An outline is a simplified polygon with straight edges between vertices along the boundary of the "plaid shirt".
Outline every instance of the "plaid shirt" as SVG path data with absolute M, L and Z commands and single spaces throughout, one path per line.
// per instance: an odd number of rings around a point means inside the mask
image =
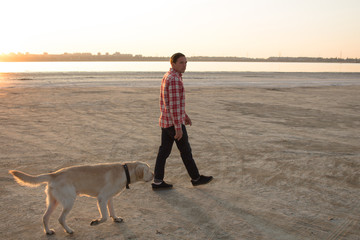
M 159 119 L 159 123 L 161 128 L 167 128 L 173 126 L 177 129 L 181 129 L 181 125 L 185 123 L 185 115 L 186 117 L 185 108 L 185 93 L 182 80 L 182 74 L 177 72 L 171 68 L 164 76 L 162 80 L 160 95 L 160 108 L 161 114 Z

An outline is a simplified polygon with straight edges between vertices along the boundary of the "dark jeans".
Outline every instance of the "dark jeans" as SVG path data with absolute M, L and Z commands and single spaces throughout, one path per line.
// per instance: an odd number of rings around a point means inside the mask
M 167 128 L 162 128 L 161 143 L 157 157 L 155 167 L 154 175 L 154 179 L 159 180 L 163 180 L 166 160 L 171 152 L 174 141 L 176 142 L 177 147 L 179 150 L 184 164 L 191 179 L 197 179 L 200 175 L 198 169 L 192 156 L 192 153 L 190 145 L 188 141 L 188 137 L 186 127 L 182 125 L 183 136 L 179 141 L 174 139 L 175 134 L 175 130 L 174 126 Z

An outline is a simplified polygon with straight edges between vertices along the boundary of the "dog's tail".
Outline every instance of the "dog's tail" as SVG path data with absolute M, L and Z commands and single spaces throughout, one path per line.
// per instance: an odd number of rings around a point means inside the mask
M 39 184 L 47 183 L 50 181 L 51 177 L 51 175 L 49 174 L 43 174 L 35 176 L 30 175 L 23 172 L 14 170 L 10 170 L 9 173 L 13 175 L 14 179 L 21 185 L 25 186 L 34 187 L 41 185 Z

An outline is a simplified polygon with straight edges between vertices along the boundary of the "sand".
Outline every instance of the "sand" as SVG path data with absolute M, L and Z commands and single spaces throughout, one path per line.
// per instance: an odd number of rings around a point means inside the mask
M 173 190 L 158 192 L 152 191 L 150 183 L 137 182 L 114 199 L 115 210 L 125 221 L 119 224 L 109 221 L 97 226 L 90 226 L 91 220 L 99 217 L 95 198 L 79 197 L 68 217 L 68 224 L 76 232 L 70 236 L 64 232 L 57 219 L 61 211 L 59 206 L 52 216 L 49 224 L 57 233 L 53 236 L 47 236 L 43 233 L 42 216 L 45 210 L 44 185 L 36 188 L 23 187 L 13 181 L 7 170 L 15 169 L 34 174 L 50 172 L 67 166 L 107 162 L 144 161 L 153 167 L 160 141 L 160 130 L 158 126 L 158 88 L 85 87 L 47 88 L 9 88 L 0 90 L 0 159 L 1 163 L 0 180 L 0 211 L 2 218 L 0 225 L 1 239 L 272 239 L 360 239 L 360 86 L 328 86 L 324 87 L 282 88 L 210 88 L 186 88 L 187 112 L 192 119 L 193 125 L 188 130 L 194 157 L 202 174 L 213 175 L 215 179 L 208 185 L 193 187 L 175 147 L 167 163 L 165 180 L 175 185 Z

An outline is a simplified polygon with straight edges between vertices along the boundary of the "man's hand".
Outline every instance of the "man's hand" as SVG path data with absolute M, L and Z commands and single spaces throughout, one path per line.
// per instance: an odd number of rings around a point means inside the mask
M 191 126 L 192 125 L 192 121 L 191 120 L 188 116 L 187 114 L 185 117 L 185 125 L 190 125 Z
M 175 128 L 176 133 L 174 137 L 174 139 L 179 141 L 181 139 L 183 135 L 183 133 L 182 128 L 178 129 Z

